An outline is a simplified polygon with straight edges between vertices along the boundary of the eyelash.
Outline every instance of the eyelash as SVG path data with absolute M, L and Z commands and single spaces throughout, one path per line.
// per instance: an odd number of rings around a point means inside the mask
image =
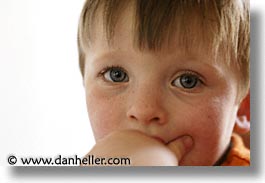
M 197 73 L 193 71 L 188 70 L 184 70 L 186 71 L 183 71 L 171 82 L 172 86 L 179 88 L 183 90 L 188 91 L 197 90 L 195 89 L 199 87 L 197 85 L 205 84 L 202 77 Z M 173 85 L 174 81 L 175 81 L 179 78 L 180 78 L 185 75 L 188 75 L 196 78 L 198 82 L 194 88 L 187 88 L 175 86 Z M 116 65 L 110 65 L 112 66 L 107 66 L 100 71 L 98 75 L 98 77 L 101 77 L 105 82 L 109 82 L 114 83 L 116 82 L 112 82 L 106 79 L 104 75 L 109 71 L 115 69 L 121 70 L 123 72 L 128 76 L 126 71 L 122 66 Z M 116 83 L 120 83 L 122 82 L 118 82 Z
M 205 85 L 204 79 L 196 72 L 188 70 L 184 70 L 186 71 L 181 71 L 179 75 L 178 73 L 178 76 L 171 82 L 172 86 L 179 88 L 186 91 L 191 92 L 197 89 L 200 89 L 197 87 L 200 87 L 200 85 Z M 173 85 L 173 83 L 178 79 L 182 79 L 180 78 L 186 75 L 191 76 L 191 77 L 195 77 L 197 81 L 196 82 L 195 86 L 191 88 L 185 88 L 184 86 L 180 87 Z
M 106 80 L 104 76 L 107 72 L 113 69 L 118 69 L 122 71 L 127 74 L 127 73 L 123 67 L 118 65 L 110 65 L 112 66 L 107 66 L 102 69 L 103 70 L 99 72 L 98 77 L 104 78 L 102 79 L 106 82 L 111 82 L 107 80 Z M 111 83 L 116 83 L 114 82 L 113 82 Z

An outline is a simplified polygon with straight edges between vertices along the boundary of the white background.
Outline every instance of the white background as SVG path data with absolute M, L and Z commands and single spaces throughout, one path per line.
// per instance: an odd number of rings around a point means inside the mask
M 1 52 L 0 63 L 0 118 L 1 126 L 0 131 L 1 147 L 1 157 L 0 161 L 1 165 L 6 162 L 7 155 L 11 153 L 17 156 L 21 156 L 38 155 L 42 156 L 59 154 L 66 155 L 77 154 L 81 156 L 87 153 L 94 140 L 92 136 L 86 111 L 85 96 L 82 83 L 82 78 L 79 72 L 78 63 L 77 40 L 76 35 L 79 15 L 84 1 L 47 0 L 1 0 L 0 8 L 0 48 Z
M 24 173 L 7 166 L 6 159 L 10 154 L 21 156 L 53 156 L 59 154 L 84 156 L 92 146 L 94 142 L 86 110 L 85 97 L 81 76 L 78 66 L 78 56 L 76 39 L 78 20 L 84 0 L 0 0 L 0 162 L 1 166 L 0 173 L 0 182 L 35 182 L 39 180 L 51 182 L 52 178 L 62 179 L 66 182 L 71 182 L 78 178 L 88 182 L 89 178 L 80 173 L 73 173 L 71 179 L 58 169 L 58 176 L 51 172 L 44 176 L 40 172 Z M 192 182 L 223 181 L 228 181 L 253 182 L 261 182 L 264 178 L 264 174 L 260 173 L 241 178 L 222 175 L 217 179 L 218 173 L 214 176 L 201 176 L 198 180 L 191 170 L 190 176 L 180 176 L 181 180 L 187 179 Z M 260 29 L 264 30 L 265 6 L 265 0 L 251 0 L 251 11 L 258 15 L 261 21 Z M 262 69 L 260 82 L 264 90 L 264 52 L 260 52 L 259 62 Z M 264 91 L 261 95 L 251 97 L 264 108 Z M 264 158 L 260 157 L 262 164 L 258 173 L 264 171 Z M 259 119 L 258 123 L 265 123 L 264 112 Z M 167 176 L 163 177 L 162 173 L 161 179 L 155 178 L 152 182 L 164 180 Z M 260 45 L 265 43 L 264 37 L 261 33 Z M 264 142 L 264 136 L 261 132 L 260 141 Z M 179 178 L 170 176 L 170 181 Z M 264 152 L 264 145 L 260 151 Z M 124 178 L 133 181 L 130 177 Z M 146 179 L 142 174 L 141 179 Z

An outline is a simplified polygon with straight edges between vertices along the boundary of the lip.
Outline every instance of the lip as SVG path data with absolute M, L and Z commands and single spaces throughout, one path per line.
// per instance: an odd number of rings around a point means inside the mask
M 166 144 L 166 142 L 160 137 L 156 136 L 152 136 L 152 138 L 153 138 L 164 144 Z

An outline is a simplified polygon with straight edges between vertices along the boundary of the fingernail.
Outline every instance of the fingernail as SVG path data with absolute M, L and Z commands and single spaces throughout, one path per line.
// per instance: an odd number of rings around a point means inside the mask
M 190 136 L 186 136 L 184 137 L 183 138 L 183 143 L 187 151 L 188 150 L 193 146 L 193 140 Z

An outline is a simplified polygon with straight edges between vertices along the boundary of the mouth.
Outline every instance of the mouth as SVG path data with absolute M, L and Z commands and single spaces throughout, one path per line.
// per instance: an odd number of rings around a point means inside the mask
M 160 142 L 164 144 L 166 144 L 166 142 L 160 137 L 156 136 L 152 136 L 153 139 L 155 139 Z

